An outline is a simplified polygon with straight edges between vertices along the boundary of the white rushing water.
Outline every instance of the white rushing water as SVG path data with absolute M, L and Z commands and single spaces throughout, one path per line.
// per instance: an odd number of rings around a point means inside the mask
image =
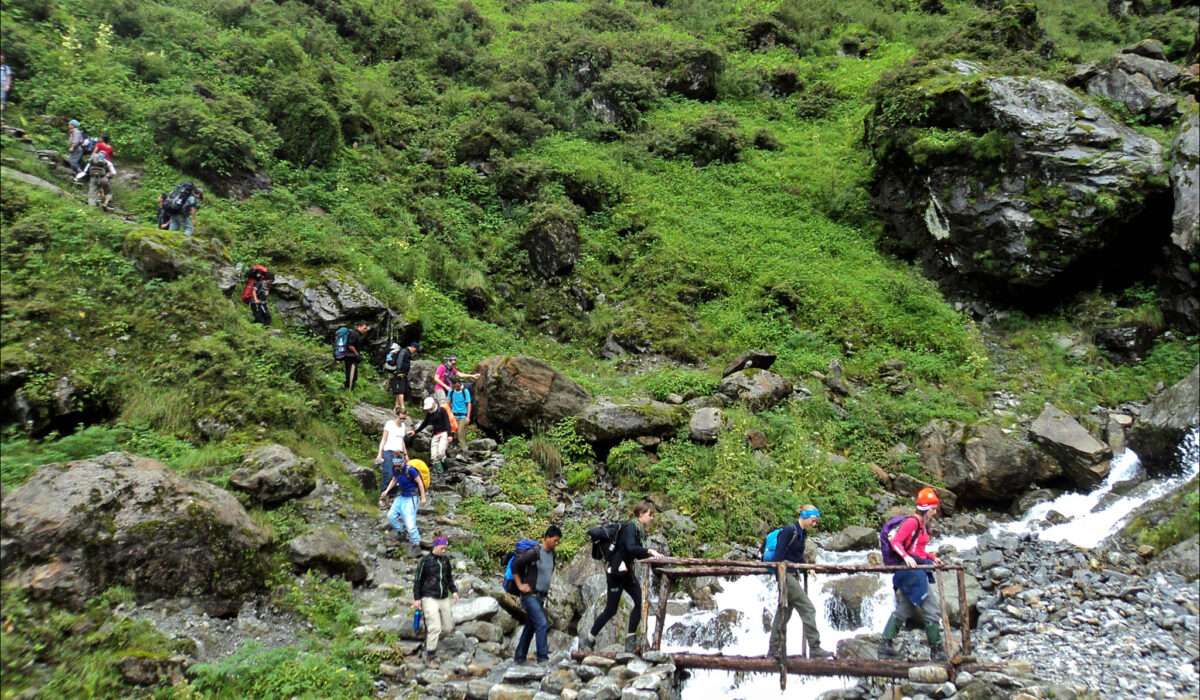
M 1097 507 L 1117 484 L 1140 475 L 1141 465 L 1137 455 L 1128 449 L 1114 459 L 1107 479 L 1090 493 L 1065 493 L 1057 498 L 1035 506 L 1018 521 L 994 524 L 989 532 L 996 537 L 1035 533 L 1039 539 L 1071 543 L 1082 548 L 1091 548 L 1116 531 L 1131 512 L 1143 503 L 1161 497 L 1182 486 L 1200 471 L 1200 428 L 1188 433 L 1180 447 L 1184 471 L 1173 478 L 1159 480 L 1133 494 L 1111 499 L 1102 507 Z M 767 653 L 770 623 L 777 601 L 774 578 L 766 576 L 748 576 L 737 579 L 722 579 L 723 591 L 715 596 L 716 609 L 666 617 L 667 628 L 679 622 L 690 627 L 712 623 L 720 611 L 732 609 L 742 612 L 732 631 L 733 641 L 718 651 L 728 655 L 762 655 Z M 787 691 L 780 692 L 778 674 L 736 674 L 724 671 L 695 671 L 683 689 L 683 700 L 709 700 L 716 697 L 730 700 L 811 699 L 826 691 L 853 685 L 852 679 L 790 676 Z M 834 650 L 840 640 L 881 631 L 892 608 L 892 590 L 887 579 L 872 598 L 864 602 L 861 612 L 862 626 L 851 630 L 835 630 L 829 616 L 829 594 L 822 589 L 833 576 L 809 575 L 809 595 L 817 611 L 817 620 L 823 647 Z M 867 551 L 839 553 L 821 551 L 819 563 L 866 563 Z M 963 552 L 976 546 L 977 536 L 961 537 L 934 537 L 930 551 L 948 544 Z M 797 655 L 803 628 L 797 616 L 793 615 L 788 626 L 789 651 Z M 716 649 L 673 645 L 664 637 L 663 651 L 676 652 L 719 653 Z M 1067 519 L 1060 524 L 1046 527 L 1044 519 L 1053 510 Z

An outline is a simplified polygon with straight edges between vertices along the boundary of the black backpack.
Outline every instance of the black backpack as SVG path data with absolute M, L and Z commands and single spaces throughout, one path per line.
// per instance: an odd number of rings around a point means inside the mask
M 164 200 L 163 209 L 165 214 L 172 216 L 184 213 L 189 197 L 193 195 L 194 186 L 190 183 L 180 183 Z
M 81 142 L 81 149 L 84 156 L 90 155 L 94 150 L 97 140 L 94 138 L 86 135 L 86 131 L 83 134 L 83 139 Z
M 587 534 L 592 543 L 591 555 L 594 560 L 607 561 L 615 550 L 622 523 L 611 523 L 604 525 L 597 526 L 588 530 Z

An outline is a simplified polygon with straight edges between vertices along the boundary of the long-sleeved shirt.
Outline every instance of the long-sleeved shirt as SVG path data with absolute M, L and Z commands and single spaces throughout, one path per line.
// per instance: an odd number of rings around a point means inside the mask
M 921 559 L 932 560 L 926 549 L 930 537 L 920 517 L 913 516 L 903 521 L 893 532 L 890 540 L 893 550 L 902 557 L 908 555 Z
M 451 593 L 456 593 L 457 589 L 452 573 L 452 566 L 449 558 L 443 555 L 428 554 L 420 560 L 414 579 L 413 600 L 419 600 L 426 597 L 441 599 L 449 597 Z
M 71 127 L 69 131 L 68 140 L 68 150 L 73 152 L 76 148 L 80 147 L 84 139 L 82 130 L 76 127 Z
M 624 524 L 619 530 L 615 547 L 609 561 L 609 572 L 616 573 L 627 571 L 631 571 L 635 560 L 644 559 L 650 556 L 649 550 L 643 545 L 641 528 L 636 521 L 631 521 Z
M 522 582 L 533 587 L 535 593 L 544 594 L 549 591 L 555 561 L 553 552 L 544 550 L 541 545 L 531 548 L 517 555 L 512 564 L 513 572 L 520 577 Z
M 449 417 L 445 410 L 439 405 L 435 410 L 425 415 L 422 421 L 413 431 L 414 434 L 418 433 L 426 427 L 432 428 L 432 434 L 436 435 L 442 433 L 450 431 L 450 424 Z

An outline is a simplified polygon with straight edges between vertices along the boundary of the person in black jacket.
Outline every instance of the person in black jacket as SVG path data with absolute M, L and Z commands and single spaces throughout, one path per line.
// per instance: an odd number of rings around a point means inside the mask
M 430 444 L 430 454 L 433 470 L 437 473 L 442 473 L 444 469 L 444 462 L 450 439 L 451 431 L 450 418 L 446 408 L 440 405 L 431 397 L 426 397 L 422 407 L 426 414 L 421 422 L 413 431 L 414 435 L 420 432 L 427 427 L 431 428 L 432 436 Z
M 460 599 L 452 573 L 452 563 L 446 554 L 449 544 L 448 537 L 438 536 L 433 539 L 433 551 L 421 559 L 415 571 L 412 608 L 421 608 L 426 625 L 425 658 L 426 662 L 433 662 L 438 643 L 442 634 L 450 635 L 455 627 L 451 607 Z
M 548 638 L 549 623 L 545 613 L 545 600 L 550 590 L 555 562 L 554 551 L 561 539 L 562 531 L 557 525 L 550 525 L 545 532 L 540 546 L 531 548 L 516 556 L 512 563 L 513 579 L 520 594 L 521 604 L 527 615 L 514 655 L 514 661 L 519 664 L 525 663 L 531 641 L 536 637 L 537 662 L 541 665 L 549 659 Z
M 607 561 L 606 572 L 607 597 L 605 609 L 596 619 L 589 631 L 580 636 L 580 649 L 590 649 L 600 631 L 618 611 L 622 592 L 628 593 L 632 600 L 633 606 L 629 617 L 625 642 L 625 651 L 632 652 L 636 646 L 638 625 L 640 621 L 641 591 L 634 569 L 634 561 L 651 557 L 661 557 L 660 553 L 643 545 L 645 529 L 653 520 L 656 508 L 650 501 L 644 500 L 635 505 L 632 519 L 621 526 L 616 538 L 615 546 Z
M 788 607 L 773 621 L 768 654 L 773 658 L 780 642 L 780 630 L 787 625 L 793 611 L 798 614 L 802 622 L 804 639 L 808 642 L 808 658 L 831 658 L 833 653 L 823 649 L 820 644 L 820 637 L 815 618 L 815 609 L 799 580 L 797 571 L 789 571 L 786 577 Z M 805 563 L 807 530 L 817 526 L 821 512 L 813 505 L 807 504 L 800 508 L 795 524 L 784 527 L 778 536 L 778 546 L 782 551 L 781 561 Z

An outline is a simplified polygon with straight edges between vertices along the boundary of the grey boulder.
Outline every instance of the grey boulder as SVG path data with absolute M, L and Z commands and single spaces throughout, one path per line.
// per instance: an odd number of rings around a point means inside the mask
M 325 527 L 293 539 L 287 543 L 287 557 L 299 570 L 318 570 L 330 576 L 341 577 L 354 584 L 360 583 L 366 580 L 367 572 L 361 553 L 349 540 L 345 533 L 332 527 Z
M 1091 488 L 1099 484 L 1108 473 L 1111 450 L 1106 444 L 1094 437 L 1072 417 L 1048 402 L 1029 430 L 1030 437 L 1061 463 L 1066 474 L 1080 488 Z
M 278 505 L 288 500 L 305 496 L 316 487 L 312 459 L 300 459 L 288 448 L 282 445 L 273 444 L 257 448 L 244 458 L 242 467 L 234 471 L 229 478 L 230 487 L 250 495 L 254 501 L 267 506 Z
M 752 368 L 737 371 L 723 378 L 717 391 L 731 400 L 741 402 L 754 411 L 768 410 L 790 396 L 792 392 L 792 384 L 778 374 L 765 370 Z
M 1176 471 L 1181 467 L 1180 445 L 1186 433 L 1200 425 L 1200 365 L 1196 365 L 1187 376 L 1154 399 L 1140 414 L 1130 430 L 1127 438 L 1129 446 L 1137 453 L 1148 473 L 1153 476 Z

